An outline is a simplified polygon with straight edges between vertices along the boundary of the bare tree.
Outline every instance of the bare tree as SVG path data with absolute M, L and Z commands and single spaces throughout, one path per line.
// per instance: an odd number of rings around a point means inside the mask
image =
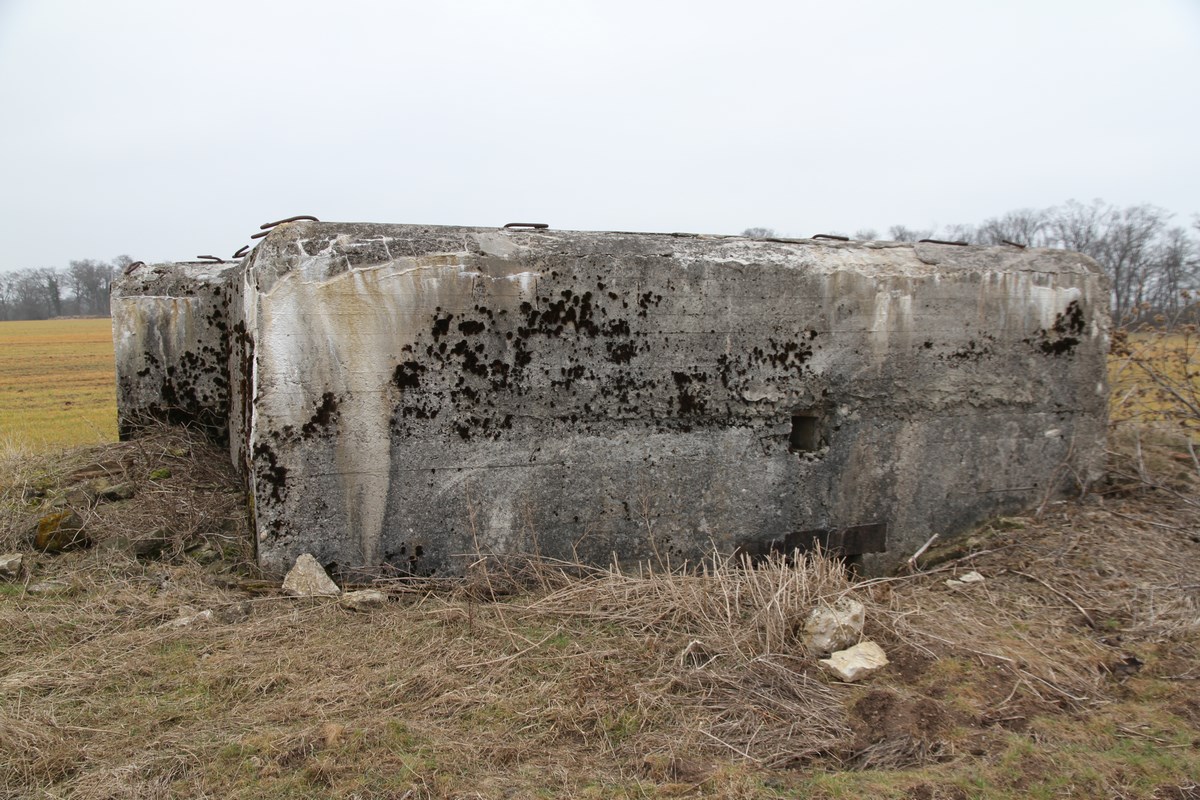
M 1113 211 L 1109 216 L 1109 224 L 1096 249 L 1100 263 L 1106 268 L 1113 283 L 1113 313 L 1116 320 L 1123 321 L 1145 302 L 1157 269 L 1155 262 L 1157 238 L 1166 226 L 1167 213 L 1156 207 L 1145 205 Z
M 976 242 L 978 238 L 976 225 L 963 223 L 947 225 L 942 231 L 939 238 L 949 241 L 961 241 L 971 243 Z
M 1048 227 L 1050 216 L 1046 210 L 1026 208 L 1008 212 L 1004 215 L 986 220 L 978 227 L 975 240 L 982 244 L 998 245 L 1005 242 L 1035 247 L 1047 246 L 1049 242 Z
M 911 229 L 903 225 L 895 225 L 888 228 L 888 232 L 889 240 L 900 242 L 916 242 L 922 239 L 932 238 L 934 231 L 931 229 Z
M 109 287 L 115 268 L 110 264 L 90 259 L 71 261 L 67 275 L 73 293 L 78 314 L 94 315 L 107 313 Z

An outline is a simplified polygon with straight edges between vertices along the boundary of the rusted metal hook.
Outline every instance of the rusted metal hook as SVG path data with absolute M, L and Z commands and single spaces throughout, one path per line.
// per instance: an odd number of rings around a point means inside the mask
M 929 238 L 918 240 L 918 243 L 928 243 L 944 245 L 961 246 L 969 246 L 969 242 L 963 241 L 952 241 L 940 240 Z
M 1026 249 L 1027 245 L 1007 240 L 1001 240 L 1001 244 L 1007 245 L 1021 249 Z
M 224 259 L 211 255 L 199 255 L 195 257 L 199 260 L 204 260 L 211 261 L 217 263 L 226 263 Z
M 260 230 L 266 230 L 285 223 L 304 220 L 319 222 L 319 219 L 314 216 L 308 215 L 298 215 L 287 218 L 263 224 L 260 226 Z
M 250 249 L 250 245 L 245 245 L 235 252 L 232 257 L 234 259 L 239 259 L 245 256 Z
M 249 238 L 253 239 L 257 239 L 262 238 L 268 235 L 272 230 L 265 230 L 251 235 Z
M 850 241 L 850 237 L 830 234 L 816 234 L 809 238 L 816 240 L 817 239 L 824 239 L 838 241 Z
M 503 228 L 508 229 L 518 228 L 541 229 L 548 229 L 549 225 L 545 223 L 512 222 L 504 224 Z
M 135 261 L 125 267 L 122 274 L 128 276 L 138 268 L 142 266 L 145 266 L 145 262 L 141 261 Z

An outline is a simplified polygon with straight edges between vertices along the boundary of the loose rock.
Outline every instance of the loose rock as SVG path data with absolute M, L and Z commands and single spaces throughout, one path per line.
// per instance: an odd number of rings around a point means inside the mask
M 21 574 L 23 563 L 23 555 L 20 553 L 9 553 L 0 555 L 0 579 L 11 580 L 17 579 Z
M 43 517 L 38 521 L 33 538 L 34 547 L 44 552 L 58 552 L 88 546 L 91 542 L 83 529 L 83 523 L 80 517 L 70 510 L 64 510 Z
M 880 646 L 871 641 L 864 641 L 853 647 L 835 652 L 827 659 L 819 660 L 820 665 L 841 681 L 854 682 L 880 669 L 889 663 L 885 653 Z
M 286 594 L 299 597 L 326 596 L 337 596 L 341 591 L 330 578 L 324 569 L 311 554 L 305 553 L 298 557 L 293 567 L 286 575 L 282 587 Z
M 355 611 L 368 611 L 382 607 L 386 604 L 387 597 L 381 592 L 373 589 L 365 589 L 346 593 L 341 596 L 339 603 L 342 607 Z
M 139 559 L 153 560 L 159 559 L 172 543 L 172 532 L 166 529 L 159 529 L 148 535 L 127 534 L 119 534 L 101 542 L 100 547 L 106 550 L 121 552 Z
M 48 580 L 30 584 L 26 589 L 27 594 L 49 596 L 66 594 L 71 591 L 71 585 L 61 581 Z
M 100 500 L 111 502 L 126 500 L 133 498 L 136 492 L 134 485 L 130 483 L 123 483 L 114 485 L 109 484 L 107 480 L 99 479 L 95 484 L 96 497 Z
M 184 613 L 180 616 L 172 620 L 166 622 L 159 626 L 161 628 L 179 628 L 188 627 L 209 622 L 213 617 L 213 611 L 208 609 L 195 613 Z
M 804 644 L 811 653 L 828 653 L 846 648 L 857 642 L 861 636 L 865 621 L 865 609 L 861 603 L 852 599 L 843 597 L 834 602 L 831 606 L 822 606 L 812 610 L 804 626 Z
M 986 578 L 976 571 L 972 571 L 963 574 L 956 579 L 949 579 L 945 581 L 946 586 L 954 587 L 983 582 Z

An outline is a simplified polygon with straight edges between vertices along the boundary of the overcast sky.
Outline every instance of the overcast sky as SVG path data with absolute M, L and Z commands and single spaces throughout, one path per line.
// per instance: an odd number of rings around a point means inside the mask
M 325 220 L 482 225 L 538 220 L 558 228 L 736 233 L 749 226 L 773 227 L 782 235 L 979 221 L 1015 208 L 1049 206 L 1071 199 L 1162 205 L 1186 225 L 1200 209 L 1200 0 L 954 0 L 778 2 L 520 0 L 456 2 L 81 0 L 0 0 L 0 269 L 67 265 L 68 260 L 126 255 L 148 261 L 232 254 L 262 222 L 304 212 Z

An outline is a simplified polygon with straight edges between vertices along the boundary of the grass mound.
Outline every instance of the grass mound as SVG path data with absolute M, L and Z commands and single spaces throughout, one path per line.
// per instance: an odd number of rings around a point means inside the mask
M 650 568 L 635 572 L 542 562 L 481 559 L 462 581 L 381 581 L 390 602 L 373 613 L 354 613 L 332 601 L 287 599 L 253 566 L 241 495 L 223 453 L 181 432 L 159 431 L 135 441 L 41 457 L 16 452 L 0 460 L 0 549 L 24 552 L 26 571 L 0 593 L 0 794 L 16 797 L 631 797 L 716 796 L 911 797 L 1190 796 L 1200 771 L 1200 502 L 1193 465 L 1155 437 L 1140 433 L 1114 454 L 1111 484 L 1082 502 L 1047 505 L 1039 516 L 1000 520 L 926 554 L 914 573 L 859 581 L 820 555 L 747 566 L 716 556 L 689 569 Z M 813 606 L 849 596 L 866 606 L 867 636 L 882 645 L 892 664 L 860 685 L 834 682 L 803 649 L 799 630 Z M 79 516 L 92 547 L 55 554 L 33 553 L 27 532 L 40 515 L 65 507 Z M 129 484 L 131 498 L 105 500 L 102 487 Z M 982 574 L 982 583 L 945 583 L 969 570 Z M 147 535 L 163 546 L 139 547 Z

